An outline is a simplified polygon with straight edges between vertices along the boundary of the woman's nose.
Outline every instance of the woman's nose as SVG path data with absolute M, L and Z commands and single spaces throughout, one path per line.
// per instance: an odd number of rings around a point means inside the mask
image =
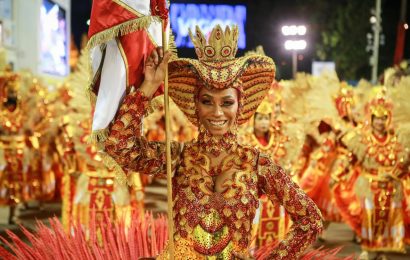
M 217 105 L 216 107 L 215 105 L 214 111 L 214 115 L 219 116 L 223 115 L 223 112 L 221 107 Z

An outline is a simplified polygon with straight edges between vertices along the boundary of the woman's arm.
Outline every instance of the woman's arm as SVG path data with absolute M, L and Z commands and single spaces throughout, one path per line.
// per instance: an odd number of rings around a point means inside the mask
M 114 122 L 111 127 L 109 136 L 105 143 L 105 151 L 126 171 L 132 170 L 147 174 L 154 174 L 165 173 L 165 166 L 166 162 L 165 153 L 165 143 L 159 142 L 148 142 L 145 137 L 141 136 L 142 119 L 146 113 L 149 101 L 139 89 L 137 91 L 130 94 L 125 98 Z M 174 165 L 180 152 L 180 145 L 175 142 L 171 142 L 171 155 Z
M 110 131 L 109 136 L 105 143 L 105 151 L 126 171 L 130 170 L 148 174 L 155 174 L 165 172 L 165 144 L 160 142 L 148 142 L 141 134 L 142 120 L 147 111 L 150 100 L 165 78 L 165 68 L 171 54 L 168 52 L 163 55 L 162 49 L 158 48 L 153 51 L 147 61 L 145 67 L 144 81 L 138 89 L 138 90 L 129 94 L 125 97 L 113 123 L 110 127 Z M 180 147 L 178 143 L 171 143 L 171 150 L 173 163 L 179 157 Z
M 322 230 L 323 226 L 321 213 L 313 201 L 294 183 L 283 169 L 277 166 L 265 155 L 260 155 L 258 162 L 259 182 L 259 187 L 260 191 L 268 196 L 272 201 L 280 203 L 284 207 L 291 218 L 293 223 L 284 240 L 281 241 L 272 253 L 268 255 L 267 259 L 296 259 L 310 245 L 314 242 L 319 234 Z

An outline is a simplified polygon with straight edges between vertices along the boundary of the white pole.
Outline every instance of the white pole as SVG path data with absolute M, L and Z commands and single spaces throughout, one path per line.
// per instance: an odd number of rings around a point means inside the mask
M 381 21 L 381 0 L 376 0 L 376 11 L 375 15 L 376 17 L 376 21 L 374 29 L 374 39 L 373 46 L 372 67 L 372 71 L 371 80 L 373 84 L 377 83 L 378 69 L 379 49 L 380 41 Z
M 292 50 L 292 74 L 294 75 L 292 75 L 294 79 L 296 78 L 297 68 L 297 54 L 296 50 Z

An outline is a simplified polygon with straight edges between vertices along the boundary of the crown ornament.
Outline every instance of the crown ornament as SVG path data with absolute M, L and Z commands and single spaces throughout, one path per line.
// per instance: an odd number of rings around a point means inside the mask
M 392 108 L 392 104 L 389 103 L 385 98 L 386 97 L 378 97 L 370 102 L 370 109 L 371 115 L 373 115 L 377 117 L 388 116 L 390 113 Z
M 204 62 L 212 62 L 225 61 L 234 59 L 237 51 L 237 47 L 238 39 L 239 35 L 237 26 L 232 26 L 232 29 L 227 25 L 224 32 L 220 25 L 216 25 L 212 30 L 209 36 L 208 41 L 198 26 L 196 26 L 196 30 L 195 37 L 189 29 L 189 34 L 195 48 L 196 53 L 199 61 Z
M 388 116 L 390 115 L 393 107 L 392 103 L 387 100 L 386 94 L 386 90 L 387 89 L 383 88 L 376 94 L 376 97 L 371 100 L 369 104 L 369 108 L 371 115 L 373 115 L 377 117 Z
M 267 98 L 265 98 L 258 107 L 256 111 L 256 113 L 265 114 L 263 115 L 268 115 L 273 113 L 272 105 Z

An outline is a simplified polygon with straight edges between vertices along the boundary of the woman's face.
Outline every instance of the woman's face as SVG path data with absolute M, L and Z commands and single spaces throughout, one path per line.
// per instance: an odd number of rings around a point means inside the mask
M 372 126 L 375 131 L 382 133 L 386 131 L 387 116 L 384 116 L 380 117 L 372 116 Z
M 271 120 L 271 114 L 267 114 L 255 113 L 254 122 L 254 130 L 261 133 L 265 133 L 269 131 L 270 124 Z
M 215 89 L 209 90 L 203 87 L 202 87 L 199 93 L 198 98 L 196 101 L 196 106 L 200 123 L 214 136 L 221 136 L 225 134 L 235 123 L 237 115 L 238 109 L 238 94 L 236 89 L 231 88 L 223 90 L 219 90 Z

